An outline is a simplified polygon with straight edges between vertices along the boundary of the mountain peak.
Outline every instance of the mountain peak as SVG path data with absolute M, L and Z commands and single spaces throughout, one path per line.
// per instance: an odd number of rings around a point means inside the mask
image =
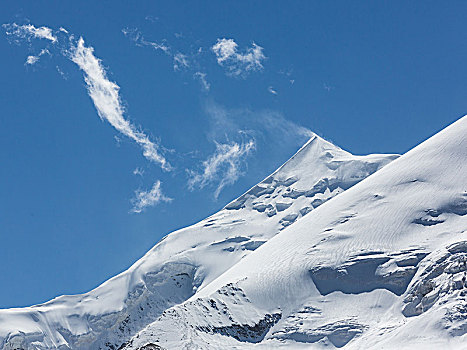
M 215 348 L 225 346 L 249 348 L 241 344 L 261 343 L 265 348 L 288 346 L 345 347 L 350 349 L 373 348 L 390 349 L 411 347 L 441 347 L 445 343 L 461 349 L 467 334 L 467 319 L 465 311 L 467 260 L 467 141 L 467 118 L 464 117 L 380 170 L 326 203 L 270 239 L 258 249 L 241 260 L 182 305 L 176 306 L 137 335 L 126 349 L 135 349 L 149 339 L 148 334 L 157 329 L 163 341 L 172 348 L 184 343 L 171 337 L 171 333 L 184 332 L 187 327 L 200 327 L 198 333 L 189 338 L 202 348 L 208 343 Z M 216 314 L 216 308 L 202 307 L 207 301 L 223 307 L 218 321 L 211 324 L 210 332 L 204 330 L 207 313 Z M 223 295 L 225 288 L 236 290 Z
M 110 344 L 115 348 L 120 347 L 139 331 L 162 315 L 164 311 L 187 300 L 280 232 L 297 222 L 324 203 L 338 195 L 395 159 L 398 155 L 379 155 L 355 156 L 313 134 L 308 142 L 282 166 L 269 176 L 218 212 L 196 224 L 169 234 L 127 270 L 86 294 L 71 296 L 62 296 L 44 304 L 21 309 L 0 310 L 0 344 L 5 348 L 17 346 L 27 348 L 35 344 L 45 349 L 67 348 L 76 349 L 90 349 L 105 348 Z

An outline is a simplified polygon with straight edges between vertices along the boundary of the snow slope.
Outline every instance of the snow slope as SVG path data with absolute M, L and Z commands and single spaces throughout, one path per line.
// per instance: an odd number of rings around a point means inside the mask
M 158 319 L 135 335 L 124 349 L 212 349 L 277 348 L 416 349 L 467 349 L 467 120 L 466 116 L 343 193 L 313 210 L 306 216 L 283 230 L 208 284 L 204 283 L 190 299 L 165 311 Z
M 0 310 L 0 348 L 8 349 L 118 349 L 139 331 L 157 319 L 172 307 L 194 298 L 202 291 L 213 290 L 211 286 L 226 284 L 216 279 L 247 256 L 258 249 L 280 232 L 282 236 L 294 233 L 288 227 L 292 228 L 325 202 L 346 190 L 398 157 L 397 155 L 379 155 L 355 156 L 314 135 L 292 158 L 274 173 L 217 213 L 199 223 L 172 233 L 162 240 L 143 257 L 127 270 L 86 294 L 58 297 L 46 303 L 26 308 Z M 278 316 L 271 315 L 273 321 Z

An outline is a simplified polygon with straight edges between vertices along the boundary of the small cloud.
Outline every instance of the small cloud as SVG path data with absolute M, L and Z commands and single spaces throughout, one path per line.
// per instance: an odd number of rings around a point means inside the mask
M 38 62 L 41 56 L 45 54 L 49 54 L 50 56 L 50 52 L 46 49 L 42 49 L 39 54 L 35 56 L 33 55 L 28 56 L 26 60 L 25 64 L 29 65 L 33 65 Z
M 143 176 L 144 174 L 144 169 L 143 169 L 139 167 L 138 167 L 133 170 L 133 174 L 139 176 Z
M 209 91 L 210 89 L 210 85 L 208 81 L 207 80 L 207 74 L 202 72 L 196 72 L 195 74 L 194 72 L 194 77 L 198 79 L 199 80 L 202 87 L 205 91 Z
M 159 20 L 159 17 L 154 16 L 150 15 L 149 15 L 145 17 L 145 20 L 150 22 L 154 23 Z
M 120 87 L 112 81 L 108 80 L 106 72 L 101 63 L 101 60 L 94 56 L 94 48 L 85 46 L 83 38 L 80 38 L 76 46 L 71 48 L 69 52 L 70 59 L 84 72 L 85 81 L 87 85 L 88 93 L 94 103 L 100 118 L 107 121 L 117 130 L 121 133 L 132 139 L 142 147 L 144 156 L 148 159 L 157 163 L 165 170 L 171 170 L 171 166 L 159 151 L 159 146 L 151 141 L 143 132 L 136 129 L 137 128 L 124 118 L 124 111 L 119 94 Z
M 32 65 L 33 65 L 39 60 L 39 56 L 35 56 L 31 55 L 27 57 L 26 62 L 25 64 Z
M 325 84 L 324 82 L 323 87 L 326 91 L 330 91 L 334 89 L 335 88 L 331 86 L 326 83 Z
M 272 94 L 276 95 L 278 94 L 276 90 L 271 86 L 269 86 L 268 89 L 268 91 Z
M 230 59 L 236 59 L 238 54 L 237 51 L 237 46 L 238 46 L 233 39 L 228 39 L 222 38 L 224 39 L 218 39 L 216 44 L 212 46 L 212 50 L 216 55 L 218 64 L 222 65 L 225 62 Z
M 188 171 L 190 177 L 188 183 L 190 190 L 194 190 L 195 186 L 201 189 L 207 185 L 217 183 L 214 195 L 216 200 L 223 188 L 228 185 L 234 184 L 242 173 L 242 169 L 244 162 L 244 158 L 248 156 L 255 148 L 255 141 L 252 139 L 247 142 L 243 142 L 240 144 L 236 142 L 222 144 L 216 142 L 216 151 L 207 160 L 203 161 L 202 166 L 203 170 L 199 173 Z
M 226 74 L 233 76 L 244 76 L 252 71 L 259 71 L 263 69 L 262 61 L 267 58 L 263 53 L 263 48 L 257 44 L 253 43 L 251 48 L 247 48 L 243 53 L 239 52 L 237 43 L 232 39 L 222 38 L 224 39 L 217 39 L 217 42 L 210 49 L 215 53 L 218 65 L 225 67 L 229 73 Z
M 295 81 L 296 80 L 292 79 L 288 81 L 293 85 L 295 82 Z
M 23 25 L 19 25 L 15 23 L 10 24 L 3 24 L 7 35 L 11 36 L 10 35 L 29 40 L 32 38 L 45 39 L 50 41 L 53 43 L 57 42 L 57 37 L 53 33 L 52 29 L 44 26 L 40 27 L 36 27 L 31 24 Z
M 147 46 L 152 48 L 155 50 L 160 50 L 167 54 L 171 56 L 171 51 L 169 46 L 163 43 L 159 43 L 145 40 L 145 39 L 141 32 L 135 28 L 124 28 L 123 30 L 122 28 L 122 33 L 131 40 L 138 46 Z
M 174 55 L 173 60 L 173 67 L 175 71 L 182 69 L 188 68 L 189 66 L 187 56 L 181 53 L 178 53 Z
M 151 189 L 148 191 L 139 190 L 135 191 L 135 196 L 132 201 L 133 207 L 131 211 L 135 213 L 141 213 L 145 208 L 154 206 L 161 202 L 168 202 L 172 201 L 172 198 L 166 197 L 162 192 L 161 187 L 161 183 L 158 179 L 153 185 Z

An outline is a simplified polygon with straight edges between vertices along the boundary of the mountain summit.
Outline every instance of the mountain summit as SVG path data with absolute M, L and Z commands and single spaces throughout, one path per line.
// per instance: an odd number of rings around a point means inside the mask
M 201 349 L 250 348 L 254 344 L 261 348 L 285 347 L 298 348 L 345 347 L 351 349 L 373 348 L 378 349 L 464 347 L 467 330 L 467 230 L 467 116 L 455 123 L 335 198 L 323 204 L 267 241 L 181 305 L 174 306 L 133 338 L 125 349 L 139 349 L 152 340 L 169 349 L 188 347 Z
M 460 345 L 467 331 L 467 312 L 465 278 L 467 255 L 466 229 L 467 225 L 467 116 L 400 157 L 393 155 L 354 156 L 315 135 L 288 161 L 275 172 L 215 214 L 194 225 L 169 234 L 129 269 L 86 294 L 60 297 L 46 303 L 26 308 L 0 310 L 0 344 L 5 349 L 198 349 L 300 347 L 403 348 L 409 339 L 412 344 Z

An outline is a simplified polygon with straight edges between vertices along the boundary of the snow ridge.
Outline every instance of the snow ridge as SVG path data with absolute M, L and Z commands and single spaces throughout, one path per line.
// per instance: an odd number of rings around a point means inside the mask
M 162 317 L 169 317 L 170 313 L 192 297 L 234 265 L 259 248 L 274 236 L 299 222 L 324 203 L 361 181 L 398 157 L 397 155 L 379 155 L 355 156 L 314 135 L 291 159 L 271 175 L 220 211 L 197 224 L 174 232 L 164 238 L 143 257 L 127 270 L 86 294 L 58 297 L 46 303 L 25 308 L 0 310 L 0 346 L 4 349 L 116 349 L 129 344 L 134 336 L 148 325 Z M 282 313 L 276 309 L 271 312 L 256 312 L 258 317 L 250 319 L 236 315 L 228 325 L 221 319 L 217 326 L 205 322 L 199 324 L 194 332 L 208 337 L 212 335 L 237 341 L 248 337 L 260 342 L 266 331 L 277 323 Z M 222 301 L 230 310 L 233 305 L 244 305 L 246 300 L 238 301 Z M 148 342 L 149 346 L 158 347 L 155 341 Z M 227 283 L 217 291 L 231 285 Z M 257 307 L 249 303 L 252 310 Z M 200 305 L 204 302 L 194 302 Z

